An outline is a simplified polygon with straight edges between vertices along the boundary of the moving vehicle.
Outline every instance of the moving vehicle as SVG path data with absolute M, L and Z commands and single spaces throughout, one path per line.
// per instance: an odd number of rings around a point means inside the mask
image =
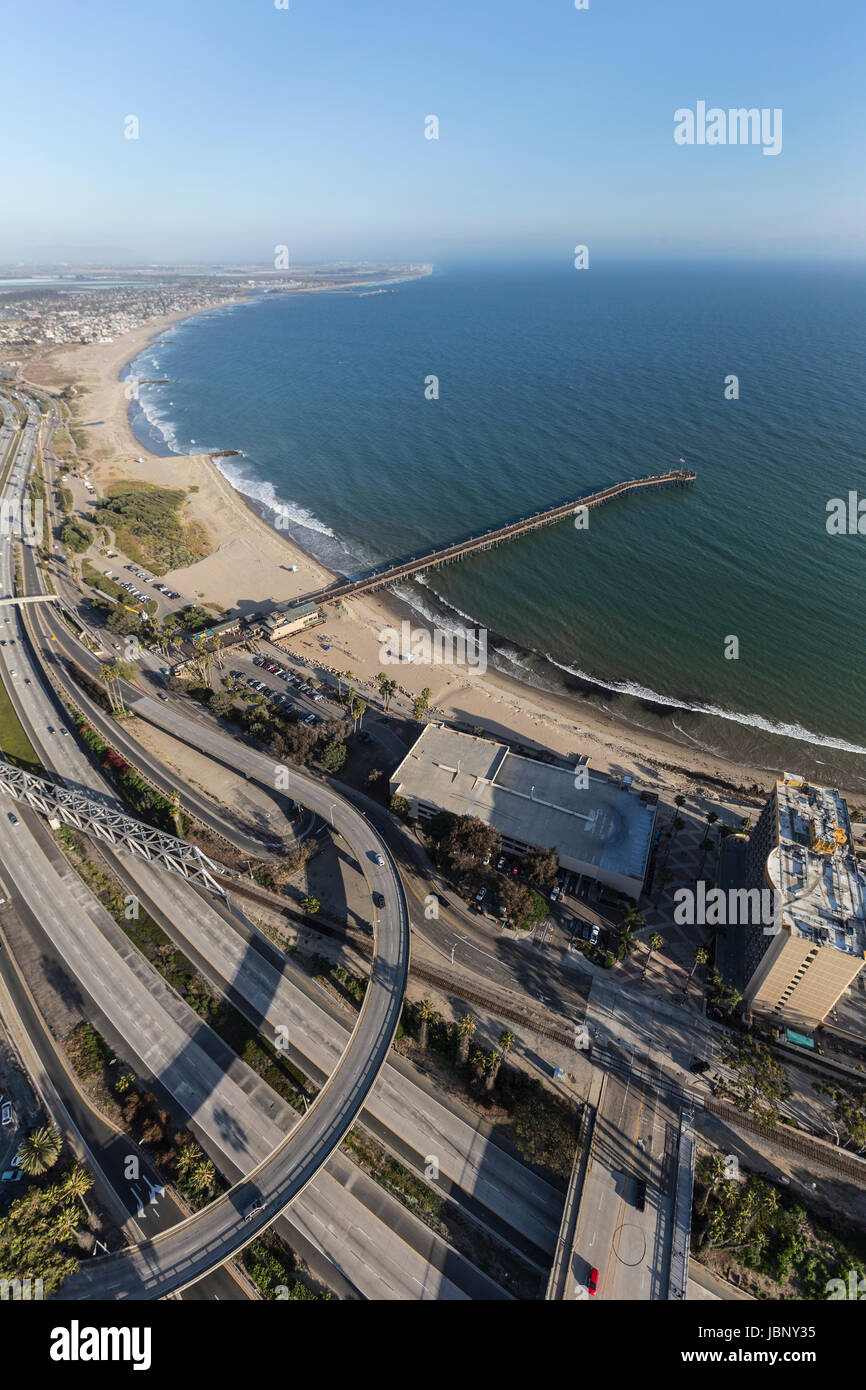
M 253 1202 L 245 1211 L 243 1217 L 244 1222 L 247 1222 L 264 1210 L 264 1204 L 260 1199 Z
M 646 1180 L 640 1178 L 636 1180 L 636 1186 L 635 1205 L 638 1212 L 645 1211 L 647 1186 Z
M 592 1297 L 596 1296 L 599 1276 L 599 1272 L 597 1268 L 591 1268 L 586 1285 L 588 1294 Z
M 373 856 L 374 861 L 378 867 L 384 867 L 384 859 L 380 852 L 375 852 Z
M 385 907 L 385 896 L 380 892 L 377 891 L 372 894 L 374 905 L 380 909 Z
M 13 826 L 17 826 L 19 823 L 17 816 L 12 812 L 8 812 L 8 818 L 10 822 Z
M 690 1066 L 690 1072 L 697 1075 L 701 1075 L 707 1072 L 710 1068 L 710 1063 L 703 1059 L 694 1059 Z

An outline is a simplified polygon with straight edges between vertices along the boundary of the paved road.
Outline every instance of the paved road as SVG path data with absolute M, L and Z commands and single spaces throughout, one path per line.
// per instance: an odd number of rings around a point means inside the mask
M 292 1135 L 277 1142 L 273 1151 L 244 1183 L 174 1230 L 127 1253 L 100 1261 L 102 1297 L 158 1297 L 188 1285 L 247 1243 L 304 1189 L 351 1125 L 384 1062 L 399 1019 L 408 971 L 409 943 L 408 913 L 399 876 L 380 836 L 352 806 L 310 780 L 307 787 L 310 808 L 327 817 L 352 847 L 386 904 L 376 923 L 377 954 L 358 1024 L 337 1070 Z M 31 411 L 25 433 L 27 456 L 18 458 L 9 481 L 12 501 L 18 496 L 39 429 L 36 414 Z M 47 697 L 39 685 L 29 684 L 17 691 L 22 705 Z M 4 548 L 5 572 L 0 577 L 10 593 L 11 539 Z M 103 950 L 101 963 L 88 961 L 88 968 L 110 972 L 114 963 Z M 35 865 L 18 859 L 18 870 L 33 875 Z M 15 646 L 20 642 L 20 618 L 17 614 L 6 623 L 19 631 Z M 91 984 L 91 975 L 73 968 L 73 975 Z M 20 854 L 29 851 L 29 837 L 19 838 Z M 147 1018 L 147 1004 L 140 997 L 137 1002 Z M 7 820 L 2 828 L 8 837 L 13 829 Z M 88 785 L 90 769 L 81 779 Z
M 593 1135 L 592 1156 L 581 1198 L 574 1240 L 572 1265 L 566 1297 L 582 1297 L 592 1267 L 599 1271 L 596 1297 L 607 1300 L 667 1300 L 671 1241 L 671 1195 L 679 1122 L 677 1102 L 661 1073 L 638 1079 L 630 1069 L 620 1076 L 609 1072 Z M 637 1210 L 637 1179 L 647 1181 L 645 1210 Z
M 148 891 L 147 909 L 154 907 L 183 952 L 229 992 L 233 1002 L 275 1042 L 281 1027 L 302 1064 L 311 1063 L 314 1071 L 327 1077 L 334 1071 L 346 1045 L 351 1020 L 336 1018 L 300 986 L 289 963 L 283 963 L 282 954 L 238 916 L 221 912 L 187 883 L 136 863 L 136 881 Z M 422 1172 L 427 1155 L 435 1154 L 442 1175 L 543 1251 L 551 1252 L 555 1245 L 563 1201 L 561 1193 L 509 1155 L 392 1064 L 387 1062 L 361 1116 L 398 1138 L 416 1154 L 416 1165 Z

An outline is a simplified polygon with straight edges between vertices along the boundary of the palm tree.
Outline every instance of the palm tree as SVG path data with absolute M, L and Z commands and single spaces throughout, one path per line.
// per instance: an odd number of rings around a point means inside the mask
M 416 1013 L 419 1023 L 419 1045 L 425 1050 L 428 1045 L 428 1033 L 429 1023 L 437 1016 L 429 1000 L 425 998 L 416 1005 Z
M 498 1039 L 498 1046 L 504 1058 L 512 1050 L 516 1042 L 515 1035 L 509 1030 L 503 1030 Z
M 486 1056 L 486 1072 L 485 1089 L 488 1093 L 492 1091 L 502 1063 L 502 1054 L 498 1051 L 494 1049 Z
M 686 803 L 686 797 L 681 794 L 677 794 L 674 798 L 674 803 L 678 809 L 683 807 Z M 681 828 L 682 821 L 681 817 L 677 814 L 674 819 L 674 829 L 675 831 Z
M 752 825 L 752 821 L 750 816 L 746 815 L 741 820 L 741 827 L 743 832 L 748 833 L 751 829 Z
M 199 1163 L 204 1160 L 204 1154 L 199 1145 L 194 1141 L 190 1141 L 181 1148 L 177 1158 L 177 1169 L 182 1179 Z
M 692 969 L 689 974 L 688 980 L 690 981 L 695 971 L 698 967 L 706 964 L 709 959 L 709 952 L 705 946 L 699 946 L 695 949 Z
M 34 1130 L 20 1144 L 17 1156 L 18 1164 L 22 1171 L 32 1176 L 37 1176 L 47 1171 L 58 1159 L 62 1146 L 62 1135 L 57 1127 L 43 1126 Z
M 466 1013 L 458 1023 L 459 1043 L 459 1061 L 465 1065 L 468 1060 L 471 1040 L 477 1028 L 477 1020 L 473 1015 Z
M 201 1194 L 206 1194 L 212 1191 L 215 1179 L 215 1168 L 213 1163 L 210 1159 L 202 1158 L 191 1169 L 189 1175 L 190 1186 L 197 1192 Z
M 85 1194 L 93 1187 L 93 1178 L 89 1171 L 79 1163 L 75 1163 L 64 1175 L 61 1185 L 61 1190 L 65 1198 L 73 1202 L 80 1200 L 85 1212 L 89 1212 L 84 1200 Z
M 353 732 L 361 727 L 364 713 L 367 707 L 366 703 L 362 698 L 353 696 L 350 707 L 353 723 Z
M 657 932 L 653 932 L 650 936 L 647 943 L 647 951 L 643 974 L 645 978 L 647 972 L 652 953 L 661 949 L 664 943 L 661 935 Z
M 99 676 L 105 686 L 110 702 L 113 711 L 117 709 L 115 690 L 115 681 L 116 679 L 114 663 L 105 663 L 100 666 Z

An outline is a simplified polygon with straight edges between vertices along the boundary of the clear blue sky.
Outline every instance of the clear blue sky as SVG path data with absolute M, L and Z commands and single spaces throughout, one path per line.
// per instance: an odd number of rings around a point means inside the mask
M 596 260 L 620 256 L 864 256 L 866 141 L 866 6 L 859 0 L 591 0 L 588 11 L 575 11 L 572 0 L 291 0 L 288 12 L 265 0 L 42 1 L 7 8 L 2 30 L 0 260 L 270 261 L 276 244 L 288 244 L 294 261 L 394 258 L 446 262 L 466 258 L 567 256 L 576 242 L 588 243 Z M 703 99 L 711 105 L 783 108 L 783 150 L 775 159 L 752 147 L 678 147 L 673 140 L 674 111 Z M 125 116 L 139 116 L 140 140 L 123 139 Z M 440 140 L 424 139 L 424 117 L 439 116 Z

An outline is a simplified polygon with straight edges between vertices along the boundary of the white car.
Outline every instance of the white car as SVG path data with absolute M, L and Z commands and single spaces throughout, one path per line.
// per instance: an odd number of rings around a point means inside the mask
M 378 867 L 384 867 L 384 859 L 380 852 L 376 852 L 374 855 L 374 861 Z

